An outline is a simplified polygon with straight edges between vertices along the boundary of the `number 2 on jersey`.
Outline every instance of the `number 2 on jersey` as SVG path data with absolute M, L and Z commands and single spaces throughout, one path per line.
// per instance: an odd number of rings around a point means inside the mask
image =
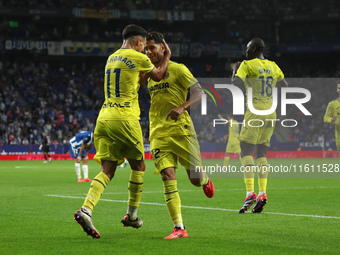
M 116 68 L 113 70 L 113 74 L 115 74 L 115 96 L 116 98 L 120 97 L 120 78 L 121 68 Z M 107 75 L 107 97 L 110 98 L 111 96 L 111 69 L 107 69 L 106 73 Z
M 265 80 L 265 78 L 264 76 L 260 76 L 259 78 L 261 81 L 261 96 L 263 97 L 265 94 L 266 91 L 266 96 L 269 97 L 272 95 L 272 86 L 274 79 L 272 76 L 268 76 Z M 266 89 L 265 87 L 266 84 Z

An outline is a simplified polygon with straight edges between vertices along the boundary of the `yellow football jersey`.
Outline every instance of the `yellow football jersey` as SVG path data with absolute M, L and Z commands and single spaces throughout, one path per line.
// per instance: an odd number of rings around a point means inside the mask
M 335 124 L 335 132 L 337 141 L 339 138 L 340 140 L 340 100 L 338 99 L 332 101 L 328 104 L 326 112 L 324 116 L 324 122 L 328 123 L 332 123 L 331 120 L 334 115 L 338 115 L 338 117 L 336 121 L 334 122 Z
M 235 75 L 242 79 L 244 82 L 248 99 L 248 88 L 251 87 L 252 89 L 252 99 L 255 109 L 262 110 L 270 109 L 272 102 L 272 98 L 273 88 L 276 87 L 276 83 L 284 78 L 284 74 L 275 62 L 265 59 L 256 58 L 251 60 L 244 60 L 241 64 Z
M 193 125 L 190 117 L 187 111 L 185 111 L 181 114 L 176 122 L 169 117 L 166 121 L 166 116 L 170 110 L 179 106 L 186 102 L 188 90 L 191 86 L 197 83 L 197 81 L 189 70 L 185 65 L 169 61 L 168 67 L 164 78 L 160 82 L 156 82 L 150 79 L 148 81 L 148 88 L 151 99 L 151 105 L 149 113 L 150 125 L 150 139 L 168 136 L 188 135 L 195 134 L 194 128 L 190 129 Z
M 234 120 L 229 121 L 229 133 L 228 142 L 239 142 L 239 125 L 237 121 L 233 119 Z
M 149 73 L 153 70 L 154 66 L 146 55 L 139 52 L 133 49 L 118 49 L 116 52 L 109 56 L 105 69 L 104 87 L 105 101 L 99 114 L 98 120 L 140 120 L 140 110 L 138 101 L 139 79 L 139 72 Z

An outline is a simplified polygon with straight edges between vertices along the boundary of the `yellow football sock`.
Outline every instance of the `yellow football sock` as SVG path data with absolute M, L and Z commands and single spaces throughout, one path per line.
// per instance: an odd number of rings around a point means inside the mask
M 182 223 L 181 206 L 181 202 L 179 194 L 177 188 L 177 180 L 170 180 L 166 181 L 163 181 L 164 192 L 164 196 L 166 201 L 167 208 L 171 218 L 173 220 L 174 224 L 174 225 Z
M 243 171 L 245 186 L 246 184 L 246 191 L 253 191 L 254 189 L 254 175 L 255 177 L 254 170 L 254 161 L 252 156 L 244 156 L 241 160 L 242 166 L 244 166 L 244 173 Z
M 100 198 L 107 185 L 109 184 L 110 180 L 108 176 L 105 173 L 101 172 L 93 179 L 93 180 L 85 200 L 83 206 L 87 208 L 92 212 L 95 205 L 96 205 Z
M 141 171 L 131 170 L 131 172 L 128 187 L 129 193 L 128 206 L 132 206 L 133 207 L 138 208 L 139 206 L 142 194 L 143 187 L 144 171 Z
M 201 186 L 205 186 L 204 185 L 208 184 L 209 178 L 207 174 L 206 173 L 205 171 L 204 173 L 203 171 L 202 176 Z
M 228 166 L 229 158 L 230 157 L 225 157 L 223 166 L 226 166 L 224 167 Z
M 258 168 L 259 166 L 258 177 L 259 191 L 262 192 L 266 192 L 267 183 L 268 175 L 268 163 L 266 157 L 261 157 L 256 160 L 257 164 Z

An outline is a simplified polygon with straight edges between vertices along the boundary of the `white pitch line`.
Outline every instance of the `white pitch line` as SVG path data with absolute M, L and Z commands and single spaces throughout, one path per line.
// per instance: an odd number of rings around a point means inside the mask
M 335 219 L 339 219 L 340 221 L 340 217 L 334 216 L 313 215 L 301 214 L 277 213 L 279 212 L 265 212 L 264 214 L 280 215 L 287 216 L 303 217 L 318 218 Z M 223 211 L 234 212 L 238 212 L 238 210 L 221 208 L 206 207 L 190 206 L 181 205 L 182 208 L 197 209 L 208 210 Z M 48 194 L 44 196 L 54 197 L 67 198 L 80 199 L 84 199 L 84 197 L 68 196 L 58 195 Z M 129 201 L 123 200 L 118 200 L 104 199 L 100 199 L 101 201 L 114 202 L 122 203 L 126 203 Z M 140 202 L 140 204 L 150 205 L 163 206 L 167 206 L 164 204 L 158 203 L 144 202 Z
M 31 166 L 15 166 L 15 168 L 35 168 L 40 167 L 38 165 L 35 165 Z
M 309 189 L 339 189 L 340 187 L 340 186 L 336 186 L 338 187 L 300 187 L 282 188 L 270 188 L 270 190 L 293 190 L 302 189 L 300 190 Z M 128 194 L 128 193 L 127 189 L 125 192 L 105 192 L 105 195 L 113 195 Z M 143 191 L 143 194 L 158 194 L 162 193 L 163 195 L 164 191 L 162 190 L 158 190 L 160 191 Z M 240 188 L 236 189 L 215 189 L 215 191 L 244 191 L 244 189 L 243 188 Z M 195 191 L 201 192 L 201 189 L 196 189 L 192 190 L 179 190 L 180 194 L 182 192 L 197 192 Z M 80 193 L 82 194 L 77 193 L 79 194 L 74 194 L 70 195 L 66 194 L 66 196 L 82 195 L 86 195 L 88 193 Z

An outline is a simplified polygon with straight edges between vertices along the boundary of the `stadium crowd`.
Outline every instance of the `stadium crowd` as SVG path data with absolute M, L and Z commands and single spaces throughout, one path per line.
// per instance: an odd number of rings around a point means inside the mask
M 22 0 L 0 0 L 0 6 L 6 7 L 35 8 L 49 9 L 56 8 L 82 8 L 105 9 L 134 10 L 156 10 L 179 11 L 201 11 L 213 13 L 254 14 L 260 15 L 287 14 L 329 13 L 330 10 L 336 12 L 340 10 L 339 2 L 335 0 L 326 0 L 322 2 L 315 0 L 302 0 L 298 1 L 290 0 L 282 1 L 250 0 L 242 1 L 242 5 L 236 1 L 228 0 L 210 0 L 206 1 L 186 0 L 175 0 L 171 1 L 161 0 L 135 0 L 125 1 L 113 0 L 109 1 L 101 0 L 87 0 L 83 1 L 69 0 L 32 0 L 28 1 Z
M 318 17 L 322 15 L 329 16 L 333 13 L 337 14 L 340 10 L 340 1 L 326 0 L 321 3 L 315 0 L 291 1 L 269 1 L 261 0 L 251 1 L 241 4 L 237 2 L 228 0 L 218 1 L 219 0 L 199 1 L 188 0 L 182 1 L 178 0 L 172 1 L 135 0 L 127 1 L 109 1 L 99 0 L 95 1 L 51 0 L 47 1 L 33 0 L 29 1 L 17 0 L 1 0 L 0 6 L 22 8 L 43 8 L 47 9 L 64 8 L 120 9 L 120 11 L 145 10 L 190 11 L 194 11 L 194 17 L 200 17 L 202 12 L 211 14 L 215 16 L 227 17 L 232 16 L 229 21 L 223 20 L 214 20 L 214 22 L 220 22 L 218 26 L 211 26 L 208 19 L 200 24 L 200 28 L 205 32 L 198 34 L 196 29 L 192 29 L 192 24 L 183 22 L 178 26 L 172 26 L 168 24 L 148 23 L 142 20 L 146 29 L 161 31 L 170 42 L 178 42 L 182 43 L 193 42 L 214 42 L 214 44 L 221 44 L 225 43 L 236 44 L 245 43 L 256 34 L 262 38 L 268 43 L 276 43 L 279 37 L 280 43 L 304 44 L 325 43 L 333 42 L 340 39 L 336 31 L 340 30 L 340 24 L 334 22 L 326 26 L 321 22 L 313 21 L 313 17 Z M 53 19 L 41 17 L 22 18 L 18 26 L 10 27 L 8 18 L 0 17 L 0 40 L 16 40 L 57 41 L 69 40 L 78 41 L 120 41 L 121 31 L 126 24 L 118 19 L 107 20 L 103 19 L 80 19 L 75 17 L 66 19 L 59 18 Z M 278 23 L 279 28 L 279 36 L 269 35 L 268 30 L 259 28 L 256 23 L 252 23 L 244 19 L 240 14 L 247 15 L 262 15 L 266 17 L 282 18 L 286 14 L 288 20 L 295 15 L 310 15 L 310 23 L 302 23 L 298 26 L 287 24 Z
M 62 144 L 81 130 L 93 130 L 96 118 L 103 101 L 103 67 L 98 64 L 88 69 L 80 70 L 74 64 L 67 65 L 63 64 L 51 66 L 46 62 L 37 62 L 29 61 L 24 63 L 12 62 L 2 63 L 2 70 L 0 78 L 0 137 L 2 144 L 39 144 L 41 140 L 41 133 L 44 132 L 50 135 L 52 142 Z M 322 77 L 340 77 L 340 72 L 334 73 L 326 72 L 327 67 L 319 72 L 314 72 L 312 63 L 310 66 L 304 66 L 300 73 L 302 78 L 312 77 L 307 84 L 303 79 L 296 79 L 294 86 L 307 88 L 312 94 L 312 100 L 305 106 L 313 113 L 312 117 L 301 118 L 301 112 L 294 108 L 288 113 L 289 117 L 302 120 L 298 126 L 292 130 L 290 140 L 316 142 L 320 140 L 320 136 L 324 134 L 326 141 L 332 141 L 334 137 L 333 125 L 323 124 L 323 116 L 328 103 L 335 98 L 335 85 L 328 84 L 330 89 L 325 90 L 321 83 L 326 81 Z M 200 142 L 223 142 L 223 133 L 217 132 L 212 126 L 212 121 L 206 118 L 200 118 L 196 116 L 194 120 Z M 148 143 L 149 124 L 148 119 L 149 103 L 150 99 L 146 87 L 140 86 L 141 121 L 145 142 Z M 286 77 L 297 77 L 296 68 L 285 70 Z M 228 101 L 227 107 L 232 110 L 232 104 Z M 225 77 L 229 77 L 229 73 L 225 73 Z M 318 102 L 318 104 L 311 103 Z
M 103 101 L 104 60 L 84 59 L 86 64 L 68 62 L 48 61 L 48 57 L 31 61 L 31 56 L 17 53 L 22 58 L 5 57 L 0 60 L 0 143 L 5 144 L 40 144 L 42 131 L 50 135 L 52 142 L 61 144 L 66 142 L 80 130 L 93 130 L 96 118 Z M 326 0 L 321 3 L 315 0 L 291 1 L 267 1 L 263 0 L 249 1 L 241 5 L 229 0 L 195 1 L 191 0 L 157 1 L 150 0 L 112 1 L 98 0 L 94 1 L 54 0 L 45 1 L 35 0 L 26 1 L 20 0 L 0 0 L 0 7 L 15 8 L 39 8 L 43 9 L 66 8 L 118 9 L 122 11 L 143 10 L 193 11 L 197 14 L 203 12 L 218 16 L 224 12 L 235 15 L 242 14 L 265 15 L 298 15 L 309 14 L 322 15 L 339 12 L 339 2 L 334 0 Z M 110 20 L 75 18 L 71 20 L 24 17 L 18 18 L 18 26 L 9 26 L 10 19 L 5 16 L 0 16 L 0 43 L 7 40 L 74 41 L 121 41 L 121 29 L 125 26 L 126 20 L 114 19 Z M 240 19 L 234 23 L 214 27 L 208 22 L 200 22 L 200 30 L 192 29 L 192 23 L 183 21 L 175 26 L 168 22 L 154 22 L 140 21 L 147 30 L 158 30 L 163 32 L 168 42 L 183 43 L 199 42 L 214 45 L 224 43 L 242 45 L 255 35 L 260 36 L 268 43 L 274 43 L 276 39 L 272 33 L 267 33 L 256 25 Z M 335 98 L 335 90 L 324 90 L 316 79 L 308 88 L 312 93 L 312 101 L 317 101 L 318 105 L 310 103 L 308 106 L 313 114 L 313 118 L 303 118 L 302 123 L 291 131 L 286 141 L 319 141 L 321 135 L 328 141 L 334 141 L 334 125 L 323 124 L 323 115 L 328 102 Z M 302 22 L 297 26 L 292 26 L 287 23 L 280 30 L 280 43 L 297 44 L 333 43 L 339 41 L 340 24 L 327 22 L 327 26 L 321 22 L 311 27 L 308 22 Z M 328 77 L 340 77 L 340 64 L 328 63 L 325 59 L 322 63 L 314 61 L 296 61 L 292 64 L 293 55 L 275 60 L 280 66 L 287 77 L 323 78 Z M 218 58 L 217 54 L 213 56 L 203 56 L 195 59 L 187 56 L 183 59 L 172 58 L 176 61 L 184 62 L 196 77 L 230 77 L 230 62 L 238 60 L 230 58 Z M 224 142 L 222 133 L 215 130 L 208 119 L 195 118 L 199 142 Z M 141 121 L 145 142 L 148 143 L 148 128 L 149 94 L 143 85 L 140 90 Z M 299 118 L 299 111 L 295 110 L 288 113 L 293 117 Z M 0 53 L 5 54 L 5 49 L 0 47 Z M 227 104 L 231 110 L 231 103 Z

